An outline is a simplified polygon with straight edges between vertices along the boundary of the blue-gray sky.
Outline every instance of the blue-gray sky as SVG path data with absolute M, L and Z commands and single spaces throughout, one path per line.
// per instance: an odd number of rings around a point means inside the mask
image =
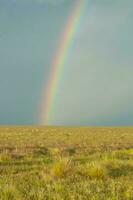
M 73 45 L 72 50 L 64 67 L 57 92 L 54 107 L 54 111 L 50 123 L 54 125 L 133 125 L 133 36 L 133 0 L 88 0 L 88 6 L 84 15 L 82 21 L 73 39 Z M 42 88 L 44 89 L 48 81 L 52 58 L 58 46 L 59 36 L 64 27 L 69 14 L 75 0 L 0 0 L 0 124 L 39 124 L 39 119 L 38 114 L 43 93 Z

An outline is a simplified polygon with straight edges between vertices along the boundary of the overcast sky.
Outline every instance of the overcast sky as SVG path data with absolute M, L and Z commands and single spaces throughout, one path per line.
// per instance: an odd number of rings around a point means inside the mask
M 54 105 L 54 112 L 51 118 L 50 124 L 57 125 L 133 125 L 133 31 L 133 0 L 83 0 L 87 2 L 87 7 L 82 19 L 82 24 L 80 24 L 73 39 L 73 46 L 64 67 L 60 80 Z M 51 63 L 55 51 L 58 46 L 59 36 L 65 25 L 71 9 L 75 0 L 0 0 L 0 124 L 39 124 L 39 108 L 42 97 L 43 91 L 49 79 L 49 74 L 51 67 Z

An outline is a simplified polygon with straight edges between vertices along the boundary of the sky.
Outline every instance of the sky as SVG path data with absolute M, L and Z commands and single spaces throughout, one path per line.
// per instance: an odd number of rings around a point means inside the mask
M 82 21 L 77 28 L 72 41 L 72 47 L 63 69 L 56 92 L 53 114 L 48 125 L 109 125 L 113 126 L 120 125 L 133 125 L 133 36 L 133 0 L 88 0 L 87 7 L 83 15 Z M 61 33 L 65 29 L 65 25 L 68 18 L 73 7 L 74 0 L 0 0 L 0 125 L 16 125 L 40 124 L 40 106 L 50 75 L 51 65 L 54 54 L 58 48 Z

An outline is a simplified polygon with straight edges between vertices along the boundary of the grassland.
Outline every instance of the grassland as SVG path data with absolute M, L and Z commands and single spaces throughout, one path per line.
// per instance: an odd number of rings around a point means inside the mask
M 133 200 L 133 127 L 0 127 L 0 200 L 79 200 Z

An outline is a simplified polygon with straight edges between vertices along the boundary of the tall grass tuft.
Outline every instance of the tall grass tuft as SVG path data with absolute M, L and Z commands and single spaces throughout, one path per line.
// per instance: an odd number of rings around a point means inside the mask
M 84 167 L 82 173 L 84 176 L 91 178 L 99 179 L 103 178 L 107 175 L 107 171 L 105 167 L 101 164 L 97 162 L 90 162 L 92 163 L 87 163 Z
M 54 163 L 51 170 L 51 175 L 56 178 L 63 178 L 65 177 L 72 172 L 72 163 L 70 159 L 65 157 L 64 158 L 60 157 L 59 160 Z
M 0 154 L 0 162 L 5 161 L 10 161 L 11 159 L 11 157 L 8 153 L 4 152 Z

